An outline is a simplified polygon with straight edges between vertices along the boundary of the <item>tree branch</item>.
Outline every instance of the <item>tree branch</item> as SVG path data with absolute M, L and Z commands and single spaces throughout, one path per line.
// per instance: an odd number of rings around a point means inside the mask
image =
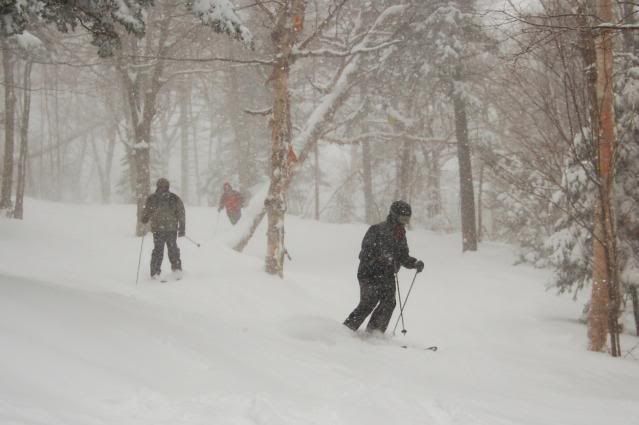
M 326 17 L 315 30 L 313 34 L 312 34 L 305 40 L 299 44 L 299 49 L 303 49 L 307 46 L 316 38 L 320 35 L 330 22 L 337 14 L 349 0 L 341 0 L 339 4 L 338 4 L 331 12 L 329 8 L 329 12 Z
M 259 65 L 272 66 L 276 62 L 272 60 L 258 60 L 254 59 L 250 60 L 245 60 L 222 57 L 196 58 L 180 58 L 172 56 L 136 55 L 126 55 L 126 57 L 133 59 L 150 59 L 179 62 L 197 62 L 201 63 L 214 62 L 225 62 L 242 64 L 253 65 Z
M 370 47 L 359 47 L 345 51 L 337 51 L 330 49 L 320 49 L 312 51 L 305 50 L 305 51 L 294 49 L 291 56 L 295 58 L 308 57 L 348 57 L 357 54 L 374 52 L 403 42 L 402 40 L 394 40 Z

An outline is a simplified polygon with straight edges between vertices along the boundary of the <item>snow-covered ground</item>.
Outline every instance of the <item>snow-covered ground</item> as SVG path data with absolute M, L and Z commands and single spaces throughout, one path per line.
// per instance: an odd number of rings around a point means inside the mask
M 398 335 L 394 340 L 357 338 L 339 324 L 357 303 L 358 287 L 355 277 L 359 244 L 366 229 L 364 225 L 333 225 L 288 218 L 287 247 L 292 257 L 283 280 L 262 273 L 265 232 L 261 229 L 244 254 L 238 254 L 225 244 L 235 230 L 211 208 L 187 208 L 187 234 L 202 244 L 200 248 L 180 238 L 185 274 L 183 281 L 162 284 L 148 279 L 151 238 L 145 239 L 139 285 L 135 283 L 140 239 L 132 236 L 134 211 L 132 206 L 86 206 L 55 204 L 29 200 L 25 222 L 0 219 L 0 425 L 253 424 L 294 425 L 315 424 L 544 425 L 633 424 L 639 416 L 639 361 L 586 352 L 586 329 L 576 321 L 582 305 L 544 291 L 549 273 L 513 264 L 513 253 L 507 245 L 483 244 L 478 254 L 461 255 L 459 235 L 441 236 L 415 229 L 407 234 L 412 254 L 426 262 L 425 272 L 419 275 L 406 310 L 406 336 Z M 400 275 L 404 296 L 413 274 L 407 270 Z M 622 348 L 631 349 L 639 340 L 625 335 Z M 439 345 L 439 352 L 423 351 L 415 347 Z M 401 341 L 413 346 L 405 350 L 395 345 Z

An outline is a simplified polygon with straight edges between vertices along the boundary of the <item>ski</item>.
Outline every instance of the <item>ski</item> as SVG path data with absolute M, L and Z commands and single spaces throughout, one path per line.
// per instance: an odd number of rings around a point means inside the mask
M 161 283 L 166 283 L 173 282 L 181 280 L 181 276 L 180 278 L 177 278 L 169 276 L 163 276 L 157 279 L 152 279 L 155 280 Z
M 423 351 L 430 351 L 434 352 L 438 351 L 438 346 L 426 346 L 426 347 L 417 345 L 402 343 L 398 341 L 382 336 L 375 336 L 370 334 L 366 332 L 361 332 L 357 331 L 353 334 L 361 340 L 376 346 L 396 346 L 405 349 L 411 349 Z
M 182 278 L 174 278 L 164 277 L 166 278 L 161 278 L 160 281 L 162 283 L 176 282 L 181 281 Z
M 157 280 L 162 283 L 175 282 L 182 280 L 183 276 L 184 275 L 180 272 L 174 272 L 170 274 L 164 274 L 160 276 Z
M 422 347 L 417 347 L 406 345 L 402 345 L 399 347 L 406 349 L 410 348 L 415 349 L 420 349 L 426 351 L 431 351 L 435 352 L 439 349 L 438 348 L 437 346 L 432 346 L 421 348 Z

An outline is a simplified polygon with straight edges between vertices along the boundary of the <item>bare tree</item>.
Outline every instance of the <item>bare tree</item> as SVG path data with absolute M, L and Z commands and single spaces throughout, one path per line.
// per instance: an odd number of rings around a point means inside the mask
M 23 219 L 24 210 L 23 206 L 24 202 L 24 196 L 26 184 L 28 151 L 29 131 L 29 125 L 31 102 L 31 73 L 33 64 L 31 60 L 27 59 L 24 64 L 23 77 L 23 93 L 22 108 L 20 128 L 20 148 L 18 160 L 18 168 L 16 190 L 16 198 L 13 216 L 18 219 Z
M 269 79 L 274 84 L 274 99 L 272 124 L 271 182 L 264 209 L 254 218 L 248 233 L 236 244 L 235 249 L 242 251 L 265 215 L 269 214 L 266 265 L 267 272 L 282 276 L 285 252 L 284 243 L 284 214 L 286 210 L 286 194 L 294 176 L 309 155 L 340 107 L 347 99 L 356 81 L 357 76 L 368 71 L 363 57 L 368 53 L 392 46 L 396 41 L 381 32 L 381 28 L 406 10 L 406 6 L 393 6 L 384 8 L 368 28 L 354 27 L 348 34 L 359 34 L 343 52 L 336 53 L 339 57 L 344 58 L 335 74 L 331 79 L 332 83 L 321 100 L 310 114 L 304 126 L 294 138 L 291 133 L 289 80 L 291 63 L 295 59 L 311 56 L 328 55 L 323 51 L 302 51 L 332 21 L 346 0 L 337 5 L 320 24 L 316 32 L 304 41 L 295 46 L 299 36 L 296 32 L 301 30 L 304 22 L 304 16 L 294 14 L 304 12 L 299 4 L 286 3 L 289 8 L 278 9 L 277 13 L 269 12 L 275 26 L 272 34 L 273 40 L 279 40 L 274 46 L 276 53 L 273 71 Z M 294 163 L 288 160 L 291 146 L 302 146 Z M 293 47 L 297 47 L 298 51 L 294 52 Z
M 15 77 L 14 73 L 15 65 L 15 57 L 12 46 L 11 47 L 6 38 L 2 37 L 2 54 L 4 78 L 4 130 L 5 135 L 4 156 L 2 178 L 2 188 L 0 194 L 0 209 L 10 209 L 12 206 L 12 191 L 13 185 L 14 163 L 15 125 L 16 106 L 15 83 Z

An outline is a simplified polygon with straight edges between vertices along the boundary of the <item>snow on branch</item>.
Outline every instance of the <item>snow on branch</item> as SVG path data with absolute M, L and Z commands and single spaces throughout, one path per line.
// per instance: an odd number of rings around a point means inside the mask
M 339 138 L 323 137 L 323 140 L 329 143 L 339 145 L 351 145 L 358 144 L 366 140 L 372 140 L 376 139 L 409 141 L 409 142 L 433 144 L 444 145 L 455 145 L 456 143 L 444 138 L 415 136 L 415 135 L 408 133 L 371 132 L 348 138 Z
M 311 114 L 302 130 L 294 139 L 293 144 L 296 146 L 303 146 L 298 159 L 298 164 L 303 163 L 313 147 L 321 133 L 322 128 L 334 115 L 345 99 L 354 83 L 355 77 L 361 70 L 361 55 L 354 55 L 349 62 L 345 65 L 336 81 L 332 91 L 323 97 L 319 104 Z M 370 35 L 384 22 L 391 17 L 402 13 L 406 10 L 406 6 L 402 5 L 396 5 L 388 8 L 378 17 L 362 41 L 355 46 L 351 51 L 364 51 L 369 49 Z
M 220 62 L 232 63 L 236 64 L 249 65 L 271 66 L 276 62 L 272 60 L 265 60 L 253 59 L 245 60 L 226 57 L 202 57 L 198 58 L 186 57 L 180 57 L 164 55 L 126 55 L 127 58 L 138 59 L 159 60 L 175 62 L 192 62 L 197 63 Z
M 242 109 L 244 110 L 242 111 L 250 115 L 261 116 L 267 116 L 272 114 L 272 107 L 269 107 L 259 110 Z
M 232 3 L 228 0 L 189 0 L 188 6 L 195 16 L 199 18 L 203 24 L 212 27 L 216 32 L 223 33 L 242 41 L 247 44 L 252 44 L 252 36 L 250 32 L 244 25 L 235 12 Z
M 28 60 L 35 61 L 47 61 L 50 57 L 47 48 L 41 39 L 26 30 L 21 33 L 16 34 L 7 38 L 9 45 L 15 48 L 20 56 L 26 57 Z
M 307 50 L 298 50 L 294 48 L 292 54 L 295 58 L 305 57 L 348 57 L 357 54 L 374 52 L 397 44 L 403 42 L 403 40 L 393 40 L 391 41 L 385 42 L 375 46 L 367 47 L 360 46 L 349 50 L 340 51 L 326 48 L 324 49 L 319 49 L 311 51 Z

